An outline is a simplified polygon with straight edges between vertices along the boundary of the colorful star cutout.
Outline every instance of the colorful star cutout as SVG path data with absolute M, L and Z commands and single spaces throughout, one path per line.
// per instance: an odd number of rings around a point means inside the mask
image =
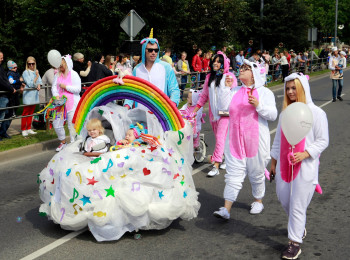
M 130 157 L 128 155 L 124 157 L 126 161 L 127 160 L 130 158 Z
M 80 199 L 83 203 L 83 205 L 84 207 L 86 203 L 90 203 L 91 205 L 90 197 L 86 197 L 84 194 L 82 199 Z
M 110 180 L 114 180 L 115 178 L 116 177 L 112 176 L 111 175 Z
M 105 189 L 106 193 L 107 191 L 106 197 L 111 196 L 115 197 L 114 192 L 116 191 L 112 188 L 112 184 L 109 189 Z
M 104 112 L 103 110 L 99 109 L 98 113 L 102 116 Z
M 185 182 L 183 181 L 182 181 L 179 183 L 183 186 Z
M 159 194 L 159 198 L 162 199 L 163 196 L 164 198 L 163 191 L 159 191 L 158 194 Z
M 173 152 L 175 151 L 171 148 L 167 150 L 169 151 L 168 152 L 171 154 L 175 153 Z
M 163 162 L 169 165 L 170 165 L 169 160 L 168 162 L 168 158 L 162 158 Z
M 149 148 L 148 149 L 152 152 L 157 149 L 157 147 L 152 146 Z
M 87 185 L 93 185 L 99 181 L 97 181 L 95 180 L 94 177 L 90 179 L 88 178 L 87 177 L 88 183 Z

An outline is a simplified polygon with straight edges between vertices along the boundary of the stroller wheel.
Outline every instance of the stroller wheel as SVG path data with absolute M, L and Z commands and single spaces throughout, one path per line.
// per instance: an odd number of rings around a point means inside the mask
M 206 156 L 206 145 L 204 141 L 204 140 L 201 139 L 199 143 L 199 147 L 194 152 L 195 161 L 199 163 L 204 161 L 204 160 Z

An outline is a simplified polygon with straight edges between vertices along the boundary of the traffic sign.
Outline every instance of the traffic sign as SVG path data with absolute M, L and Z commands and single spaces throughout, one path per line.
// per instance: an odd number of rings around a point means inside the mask
M 145 23 L 141 17 L 137 14 L 135 10 L 132 9 L 128 14 L 122 21 L 120 24 L 121 27 L 130 37 L 131 42 L 133 39 L 133 37 L 135 37 L 145 25 Z

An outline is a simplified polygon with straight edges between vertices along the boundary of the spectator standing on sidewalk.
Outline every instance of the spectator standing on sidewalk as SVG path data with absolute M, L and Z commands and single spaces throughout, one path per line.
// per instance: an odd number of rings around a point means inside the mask
M 13 95 L 10 96 L 9 103 L 8 107 L 15 106 L 19 106 L 20 104 L 20 93 L 23 93 L 23 90 L 25 85 L 23 79 L 17 69 L 17 64 L 13 61 L 11 60 L 7 62 L 7 65 L 8 69 L 7 76 L 9 81 L 11 85 L 16 91 Z M 16 116 L 16 114 L 17 108 L 16 108 L 9 111 L 10 116 Z
M 338 64 L 341 58 L 338 52 L 338 51 L 337 47 L 333 47 L 332 52 L 332 56 L 330 57 L 329 64 L 329 68 L 331 72 L 330 78 L 332 79 L 332 86 L 333 84 L 332 90 L 333 102 L 336 102 L 336 99 L 343 101 L 342 97 L 341 96 L 343 85 L 343 76 L 338 72 L 342 69 L 338 66 Z M 337 89 L 337 83 L 338 85 L 338 92 Z
M 170 64 L 172 66 L 173 66 L 173 62 L 171 56 L 170 58 L 171 54 L 171 50 L 170 48 L 166 48 L 165 52 L 162 58 L 161 59 L 161 60 L 166 62 Z
M 286 56 L 281 51 L 280 56 L 281 57 L 280 60 L 282 71 L 282 81 L 284 81 L 284 79 L 288 76 L 289 66 Z
M 2 51 L 0 51 L 0 92 L 5 91 L 9 93 L 0 93 L 0 108 L 6 108 L 9 102 L 9 95 L 16 92 L 16 91 L 11 85 L 8 79 L 5 71 L 2 66 L 1 67 L 3 61 L 4 55 Z M 0 132 L 1 136 L 0 137 L 0 141 L 2 140 L 1 137 L 9 137 L 6 133 L 7 129 L 8 129 L 9 125 L 8 121 L 2 121 L 4 122 L 0 122 L 1 127 L 0 128 Z M 8 113 L 9 110 L 0 110 L 0 120 L 3 120 Z
M 186 61 L 187 55 L 186 51 L 181 53 L 181 58 L 177 63 L 177 70 L 182 74 L 181 78 L 180 93 L 180 99 L 183 100 L 183 95 L 187 82 L 189 72 L 190 74 L 190 69 L 189 64 L 187 59 Z
M 84 55 L 81 53 L 75 53 L 73 56 L 73 70 L 77 72 L 80 77 L 82 81 L 82 82 L 86 82 L 86 78 L 90 71 L 91 67 L 91 61 L 88 61 L 87 66 L 84 64 Z
M 192 66 L 194 71 L 198 73 L 197 76 L 197 86 L 195 87 L 199 87 L 200 83 L 200 79 L 203 66 L 202 61 L 200 56 L 202 55 L 202 50 L 199 48 L 198 48 L 195 55 L 192 59 Z
M 25 86 L 23 96 L 23 105 L 28 105 L 23 108 L 22 116 L 26 116 L 22 118 L 21 125 L 22 134 L 25 138 L 29 134 L 38 134 L 32 130 L 31 127 L 34 113 L 36 105 L 39 103 L 39 91 L 41 87 L 42 83 L 41 78 L 37 69 L 35 57 L 29 56 L 26 62 L 26 69 L 23 73 L 22 76 L 26 85 Z
M 243 66 L 244 56 L 244 52 L 245 51 L 241 50 L 238 55 L 237 55 L 235 59 L 236 59 L 236 62 L 239 68 L 242 64 Z
M 97 53 L 94 58 L 94 62 L 92 63 L 90 71 L 88 75 L 87 76 L 87 81 L 90 82 L 94 82 L 108 76 L 112 76 L 113 74 L 111 70 L 106 67 L 103 63 L 105 59 L 102 53 Z

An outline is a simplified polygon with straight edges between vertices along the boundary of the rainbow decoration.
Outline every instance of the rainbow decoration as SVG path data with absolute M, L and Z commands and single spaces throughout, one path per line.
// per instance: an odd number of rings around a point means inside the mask
M 157 117 L 161 124 L 164 131 L 176 131 L 182 129 L 185 124 L 183 119 L 175 104 L 161 91 L 154 85 L 147 81 L 137 77 L 127 75 L 122 79 L 124 83 L 123 85 L 119 85 L 113 82 L 113 79 L 118 76 L 112 76 L 104 78 L 96 82 L 87 89 L 81 98 L 74 115 L 73 122 L 75 125 L 76 132 L 79 134 L 83 126 L 88 113 L 96 106 L 102 106 L 114 100 L 123 99 L 129 99 L 140 103 L 147 107 Z

